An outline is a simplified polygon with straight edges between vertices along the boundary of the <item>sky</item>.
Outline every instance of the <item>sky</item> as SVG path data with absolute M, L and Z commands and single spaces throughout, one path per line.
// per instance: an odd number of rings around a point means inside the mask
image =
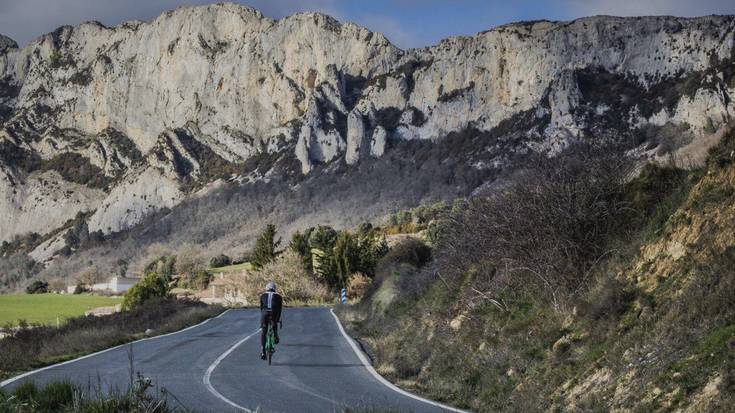
M 316 11 L 328 14 L 342 21 L 349 21 L 385 34 L 393 43 L 402 48 L 422 47 L 438 43 L 441 39 L 456 35 L 470 35 L 507 23 L 525 20 L 567 20 L 598 14 L 625 16 L 656 15 L 670 15 L 691 17 L 713 14 L 735 14 L 735 0 L 480 0 L 233 0 L 256 8 L 268 17 L 279 18 L 301 11 Z M 30 41 L 63 25 L 76 25 L 85 21 L 95 20 L 110 26 L 132 19 L 149 20 L 166 11 L 181 5 L 206 4 L 214 1 L 194 0 L 0 0 L 0 33 L 13 38 L 22 46 Z

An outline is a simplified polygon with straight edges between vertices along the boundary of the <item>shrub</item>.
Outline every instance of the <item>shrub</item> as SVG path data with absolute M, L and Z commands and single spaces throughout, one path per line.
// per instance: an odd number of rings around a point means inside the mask
M 254 247 L 251 263 L 256 267 L 261 267 L 274 259 L 276 255 L 276 248 L 281 244 L 281 239 L 275 240 L 276 232 L 276 227 L 272 224 L 268 224 L 263 232 L 256 241 L 255 249 Z
M 73 294 L 77 294 L 75 295 L 81 294 L 88 291 L 84 283 L 80 282 L 78 282 L 75 287 Z
M 430 261 L 432 256 L 432 252 L 430 247 L 420 240 L 415 238 L 407 238 L 402 240 L 391 248 L 387 253 L 383 259 L 385 262 L 402 263 L 407 263 L 417 267 L 422 267 Z
M 212 258 L 211 257 L 209 264 L 210 268 L 216 268 L 231 265 L 231 259 L 227 255 L 221 254 Z
M 124 295 L 122 306 L 123 310 L 130 310 L 145 303 L 148 300 L 155 298 L 164 298 L 168 297 L 169 291 L 169 287 L 166 279 L 154 272 L 152 272 L 147 274 L 129 290 Z
M 40 294 L 47 293 L 49 285 L 48 282 L 40 280 L 36 280 L 29 285 L 27 286 L 26 291 L 27 294 Z
M 347 284 L 347 294 L 349 299 L 358 300 L 362 298 L 373 280 L 371 278 L 361 273 L 357 273 L 352 275 L 349 280 Z
M 213 277 L 212 274 L 205 270 L 201 269 L 196 271 L 187 273 L 182 275 L 179 281 L 178 286 L 182 288 L 188 288 L 198 290 L 202 290 L 208 287 L 210 282 Z

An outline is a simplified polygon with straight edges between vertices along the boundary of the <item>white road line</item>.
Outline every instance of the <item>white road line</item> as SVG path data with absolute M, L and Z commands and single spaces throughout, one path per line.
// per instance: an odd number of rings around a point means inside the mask
M 241 406 L 227 398 L 217 391 L 211 384 L 211 376 L 213 372 L 219 364 L 222 361 L 238 347 L 246 341 L 259 333 L 261 329 L 259 327 L 257 330 L 239 341 L 219 356 L 209 367 L 206 371 L 203 377 L 203 383 L 209 392 L 218 398 L 236 409 L 249 413 L 255 413 L 253 411 Z
M 181 333 L 205 324 L 213 319 L 221 318 L 225 314 L 230 311 L 230 308 L 219 315 L 205 320 L 198 324 L 173 332 L 161 335 L 141 339 L 131 342 L 126 343 L 90 354 L 71 360 L 51 365 L 24 373 L 1 382 L 0 383 L 0 388 L 4 387 L 18 380 L 31 375 L 53 368 L 72 363 L 98 355 L 114 350 L 121 347 L 141 342 L 165 337 Z
M 376 372 L 363 352 L 358 347 L 352 338 L 345 331 L 339 319 L 331 308 L 330 312 L 334 318 L 341 333 L 350 345 L 354 352 L 371 375 L 382 384 L 394 391 L 410 398 L 435 406 L 448 411 L 460 413 L 468 413 L 467 411 L 459 409 L 426 399 L 408 392 L 396 386 Z

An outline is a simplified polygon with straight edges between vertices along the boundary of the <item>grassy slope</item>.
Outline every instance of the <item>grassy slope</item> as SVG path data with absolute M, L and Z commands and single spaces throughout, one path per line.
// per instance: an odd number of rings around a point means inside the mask
M 480 411 L 619 411 L 727 411 L 735 402 L 735 246 L 735 134 L 731 134 L 712 152 L 704 174 L 694 173 L 673 192 L 657 195 L 658 181 L 633 183 L 630 191 L 654 201 L 646 222 L 632 239 L 621 240 L 617 252 L 601 264 L 594 287 L 565 310 L 557 313 L 531 293 L 527 298 L 508 300 L 508 311 L 501 311 L 481 296 L 468 290 L 474 276 L 468 273 L 461 285 L 450 288 L 429 269 L 420 270 L 404 263 L 384 263 L 372 291 L 361 305 L 341 312 L 341 316 L 372 349 L 377 369 L 395 382 L 439 400 Z
M 91 295 L 30 294 L 15 294 L 13 295 L 0 295 L 0 325 L 17 325 L 20 319 L 32 324 L 38 324 L 55 325 L 58 316 L 62 322 L 68 318 L 82 315 L 88 310 L 98 307 L 113 306 L 121 303 L 121 299 L 117 297 L 106 297 Z

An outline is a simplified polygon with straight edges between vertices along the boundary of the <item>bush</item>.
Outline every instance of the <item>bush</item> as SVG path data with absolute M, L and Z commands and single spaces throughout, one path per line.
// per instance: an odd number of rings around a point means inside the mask
M 232 261 L 231 260 L 227 255 L 221 254 L 212 258 L 211 257 L 209 264 L 210 268 L 216 268 L 231 265 Z
M 29 285 L 27 286 L 26 291 L 27 294 L 40 294 L 47 293 L 49 285 L 48 282 L 40 280 L 36 280 Z
M 130 310 L 143 304 L 148 300 L 155 298 L 166 298 L 169 294 L 169 287 L 166 279 L 154 272 L 152 272 L 147 274 L 129 290 L 124 295 L 122 306 L 123 310 Z
M 384 262 L 401 263 L 408 263 L 418 268 L 423 266 L 431 260 L 432 254 L 431 248 L 419 239 L 413 238 L 407 238 L 400 241 L 389 250 L 383 259 Z
M 349 299 L 358 300 L 362 298 L 373 280 L 371 278 L 361 273 L 357 273 L 352 275 L 348 282 L 346 287 L 347 291 L 347 295 Z
M 556 308 L 569 297 L 582 291 L 588 280 L 591 269 L 608 253 L 608 242 L 619 235 L 631 211 L 626 195 L 625 184 L 633 168 L 633 161 L 619 148 L 579 145 L 552 159 L 540 156 L 530 161 L 528 169 L 516 178 L 515 183 L 503 190 L 484 197 L 473 198 L 458 212 L 451 214 L 438 244 L 441 273 L 460 278 L 469 270 L 477 271 L 482 280 L 491 283 L 496 292 L 511 289 L 518 291 L 540 288 Z M 496 274 L 495 267 L 504 269 Z
M 202 290 L 207 288 L 213 276 L 212 274 L 205 270 L 198 270 L 196 271 L 187 273 L 182 275 L 179 281 L 178 286 L 182 288 L 188 288 L 196 290 Z
M 73 294 L 77 295 L 88 291 L 84 283 L 80 282 L 78 282 L 75 287 Z

